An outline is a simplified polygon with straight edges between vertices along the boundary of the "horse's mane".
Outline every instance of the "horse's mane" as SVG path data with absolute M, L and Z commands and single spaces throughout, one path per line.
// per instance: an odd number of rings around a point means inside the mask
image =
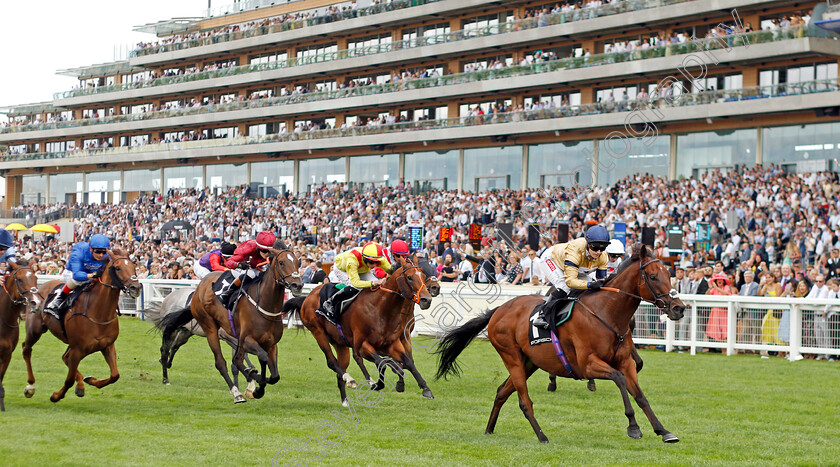
M 632 252 L 631 256 L 620 263 L 613 274 L 606 279 L 605 284 L 606 285 L 618 276 L 631 265 L 641 260 L 646 257 L 652 256 L 651 250 L 641 243 L 636 243 L 632 248 Z
M 288 250 L 288 248 L 284 241 L 282 239 L 278 239 L 273 243 L 273 248 L 279 250 Z

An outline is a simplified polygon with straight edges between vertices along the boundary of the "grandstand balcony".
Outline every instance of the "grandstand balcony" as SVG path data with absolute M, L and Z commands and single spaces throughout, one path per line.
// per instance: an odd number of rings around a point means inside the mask
M 720 66 L 748 64 L 755 61 L 788 57 L 802 58 L 811 56 L 840 55 L 840 42 L 829 39 L 807 37 L 808 28 L 793 28 L 776 34 L 760 32 L 737 36 L 726 36 L 732 45 L 731 49 L 714 49 L 709 46 L 723 47 L 718 41 L 710 40 L 684 44 L 553 61 L 503 69 L 464 73 L 404 82 L 256 100 L 156 112 L 10 127 L 0 130 L 0 142 L 11 143 L 73 137 L 88 137 L 173 128 L 194 128 L 198 125 L 211 125 L 215 123 L 262 121 L 266 119 L 290 119 L 300 116 L 331 115 L 356 109 L 373 108 L 385 109 L 414 102 L 450 102 L 471 96 L 506 95 L 539 90 L 548 86 L 566 85 L 570 87 L 590 85 L 597 77 L 608 76 L 612 79 L 642 76 L 661 77 L 670 73 L 682 79 L 678 70 L 694 63 L 698 58 L 705 62 L 717 61 Z M 610 82 L 602 79 L 598 85 L 605 85 Z M 692 62 L 686 65 L 689 55 Z
M 547 25 L 541 27 L 532 19 L 513 21 L 485 27 L 355 49 L 345 49 L 329 53 L 290 59 L 269 64 L 245 65 L 218 70 L 137 82 L 79 89 L 54 94 L 56 106 L 73 107 L 132 99 L 143 99 L 215 88 L 227 88 L 280 80 L 320 76 L 369 68 L 416 63 L 421 60 L 440 59 L 491 50 L 538 44 L 552 38 L 557 39 L 580 40 L 593 35 L 601 35 L 610 31 L 626 31 L 634 25 L 664 25 L 674 21 L 704 15 L 721 16 L 720 11 L 737 7 L 743 9 L 756 8 L 766 4 L 783 5 L 787 2 L 754 1 L 700 0 L 658 7 L 660 0 L 653 0 L 654 8 L 593 18 L 589 20 L 568 23 L 562 22 L 564 13 L 550 15 Z M 813 27 L 808 36 L 826 36 L 826 31 Z M 643 5 L 647 3 L 628 0 Z

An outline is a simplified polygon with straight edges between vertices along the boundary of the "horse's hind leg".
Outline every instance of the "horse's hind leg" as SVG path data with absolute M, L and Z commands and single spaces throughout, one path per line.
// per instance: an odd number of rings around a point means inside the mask
M 234 403 L 241 403 L 246 402 L 246 398 L 242 395 L 234 384 L 229 375 L 226 362 L 222 354 L 218 332 L 214 327 L 208 326 L 206 327 L 202 326 L 207 336 L 208 345 L 209 345 L 214 355 L 216 368 L 224 379 L 228 386 L 231 393 L 234 397 Z
M 628 419 L 629 423 L 627 431 L 629 437 L 635 439 L 639 439 L 643 436 L 635 418 L 635 413 L 629 400 L 627 384 L 627 380 L 622 372 L 612 367 L 607 363 L 592 355 L 587 364 L 587 376 L 591 378 L 608 379 L 614 381 L 620 391 L 625 409 L 625 414 Z M 626 361 L 633 363 L 631 359 Z
M 349 366 L 350 354 L 350 350 L 346 347 L 337 347 L 336 349 L 338 366 L 345 369 Z M 347 381 L 342 375 L 337 373 L 337 382 L 340 393 L 340 397 L 343 405 L 348 408 L 349 404 L 347 400 L 346 389 Z M 370 381 L 370 376 L 367 374 L 367 380 Z M 349 376 L 349 374 L 345 373 L 344 374 Z M 353 381 L 354 385 L 355 388 L 355 381 Z M 354 359 L 355 357 L 355 351 L 354 353 Z
M 643 410 L 650 422 L 656 434 L 662 437 L 662 440 L 667 443 L 671 443 L 678 442 L 680 439 L 665 429 L 654 413 L 642 391 L 638 383 L 637 375 L 634 366 L 630 364 L 625 364 L 623 368 L 626 381 L 627 390 L 632 394 L 638 406 Z M 629 362 L 634 364 L 636 362 Z
M 34 314 L 27 318 L 26 331 L 26 337 L 22 345 L 22 355 L 26 364 L 28 373 L 27 384 L 24 391 L 24 395 L 30 399 L 35 393 L 35 379 L 31 363 L 31 359 L 32 349 L 46 330 L 46 326 L 40 321 L 35 321 L 36 317 Z
M 509 376 L 499 387 L 497 390 L 497 394 L 494 401 L 494 405 L 484 434 L 493 434 L 495 427 L 501 408 L 512 393 L 515 392 L 515 388 Z
M 86 383 L 101 389 L 106 386 L 115 383 L 120 377 L 119 372 L 117 367 L 115 345 L 112 343 L 104 349 L 101 352 L 109 367 L 110 373 L 109 378 L 102 380 L 92 377 L 88 377 L 84 379 Z
M 407 353 L 403 353 L 402 358 L 402 363 L 412 374 L 416 380 L 419 386 L 422 390 L 422 394 L 424 398 L 430 399 L 434 399 L 432 392 L 424 379 L 417 369 L 411 357 Z M 401 382 L 403 379 L 402 374 L 398 373 Z
M 528 393 L 527 384 L 527 379 L 536 371 L 537 367 L 530 362 L 525 362 L 518 348 L 515 356 L 501 353 L 502 359 L 510 374 L 509 381 L 513 386 L 517 392 L 519 397 L 519 406 L 526 418 L 530 423 L 540 442 L 547 443 L 548 440 L 535 418 L 533 408 L 533 404 Z M 491 414 L 491 419 L 495 426 L 495 421 Z M 494 403 L 494 413 L 496 408 Z M 494 415 L 498 416 L 497 411 Z M 487 427 L 490 428 L 490 422 Z M 499 395 L 497 392 L 497 400 Z
M 355 361 L 362 372 L 365 380 L 372 381 L 369 373 L 364 364 L 364 360 L 354 351 L 352 351 L 352 356 Z
M 169 384 L 168 375 L 168 371 L 171 367 L 177 350 L 187 342 L 191 336 L 191 332 L 185 328 L 182 327 L 175 330 L 171 336 L 164 336 L 161 348 L 161 357 L 160 361 L 162 366 L 163 378 L 163 384 Z
M 50 396 L 50 400 L 55 403 L 64 398 L 68 389 L 73 386 L 74 383 L 77 379 L 79 363 L 84 356 L 80 350 L 75 348 L 69 348 L 65 354 L 66 358 L 65 362 L 68 368 L 68 373 L 62 388 L 55 392 Z
M 5 412 L 5 406 L 4 402 L 5 392 L 3 385 L 3 380 L 9 364 L 11 358 L 11 354 L 13 349 L 9 349 L 8 353 L 4 351 L 0 357 L 0 412 Z

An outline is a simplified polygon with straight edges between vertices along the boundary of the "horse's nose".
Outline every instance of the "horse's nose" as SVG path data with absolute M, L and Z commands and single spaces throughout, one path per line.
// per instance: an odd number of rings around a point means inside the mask
M 680 305 L 676 305 L 673 307 L 674 315 L 675 319 L 678 320 L 682 318 L 684 316 L 685 306 Z
M 302 293 L 303 284 L 291 284 L 290 286 L 290 290 L 292 294 L 294 297 L 299 297 Z
M 420 298 L 419 303 L 420 309 L 425 310 L 429 308 L 431 304 L 431 300 L 432 299 L 423 297 L 424 298 Z

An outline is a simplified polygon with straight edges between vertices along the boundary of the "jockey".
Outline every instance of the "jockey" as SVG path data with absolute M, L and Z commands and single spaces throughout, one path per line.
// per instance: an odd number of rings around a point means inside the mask
M 200 279 L 215 271 L 225 271 L 230 269 L 223 263 L 235 253 L 236 245 L 230 243 L 224 242 L 220 249 L 216 249 L 204 254 L 194 266 L 194 271 L 198 277 Z
M 617 239 L 612 239 L 607 247 L 605 251 L 608 257 L 607 274 L 608 276 L 613 274 L 622 260 L 625 254 L 625 248 L 623 243 Z
M 7 262 L 17 263 L 16 253 L 17 253 L 16 249 L 14 246 L 14 242 L 12 234 L 7 229 L 0 229 L 0 264 L 5 269 Z
M 330 282 L 345 285 L 342 289 L 324 302 L 321 306 L 326 317 L 332 321 L 332 317 L 337 317 L 340 313 L 342 303 L 355 296 L 363 289 L 381 285 L 385 282 L 385 271 L 390 271 L 391 265 L 382 246 L 371 241 L 362 247 L 357 247 L 335 256 L 335 262 L 329 275 Z M 379 270 L 381 277 L 375 276 L 371 270 Z M 338 310 L 335 309 L 335 304 L 339 304 Z
M 272 232 L 264 231 L 257 234 L 256 239 L 249 240 L 236 247 L 233 253 L 230 257 L 225 259 L 224 266 L 229 268 L 234 279 L 231 283 L 223 282 L 216 293 L 222 304 L 226 305 L 232 294 L 242 283 L 242 277 L 243 275 L 250 279 L 256 278 L 260 272 L 256 267 L 270 260 L 270 250 L 276 241 L 276 237 Z
M 584 238 L 579 238 L 566 243 L 557 244 L 545 251 L 541 257 L 547 269 L 547 279 L 556 289 L 550 296 L 546 297 L 546 303 L 542 306 L 532 322 L 534 326 L 549 328 L 545 315 L 547 309 L 553 309 L 560 300 L 579 294 L 583 290 L 598 290 L 603 284 L 603 280 L 606 276 L 608 259 L 606 255 L 602 254 L 610 242 L 609 234 L 605 227 L 598 225 L 594 225 L 587 230 Z M 595 280 L 590 281 L 589 273 L 595 272 Z
M 107 251 L 110 247 L 110 240 L 104 234 L 94 234 L 88 242 L 78 242 L 73 246 L 65 269 L 62 275 L 65 285 L 56 294 L 51 302 L 44 307 L 44 311 L 59 320 L 59 313 L 66 304 L 67 298 L 71 291 L 80 285 L 86 284 L 92 279 L 96 277 L 96 273 L 101 270 L 110 259 Z
M 400 264 L 410 256 L 410 250 L 408 245 L 403 239 L 396 239 L 391 243 L 390 248 L 385 249 L 385 255 L 391 264 Z

